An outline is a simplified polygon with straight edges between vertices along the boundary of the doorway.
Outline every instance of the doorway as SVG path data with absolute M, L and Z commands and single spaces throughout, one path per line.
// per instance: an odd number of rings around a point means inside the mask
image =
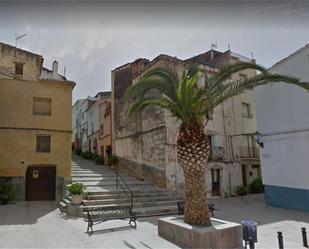
M 55 200 L 56 186 L 56 167 L 54 166 L 29 166 L 26 173 L 26 201 L 32 201 Z
M 212 186 L 211 193 L 212 191 L 212 196 L 219 196 L 221 195 L 220 190 L 220 169 L 211 169 L 211 174 Z
M 241 165 L 242 173 L 242 177 L 243 185 L 246 186 L 247 186 L 247 174 L 246 165 Z

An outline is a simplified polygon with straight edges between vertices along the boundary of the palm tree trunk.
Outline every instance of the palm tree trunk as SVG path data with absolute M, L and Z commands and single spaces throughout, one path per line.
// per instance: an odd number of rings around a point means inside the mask
M 196 122 L 195 122 L 187 126 L 181 125 L 178 138 L 177 145 L 178 160 L 184 171 L 185 185 L 185 208 L 184 219 L 186 223 L 193 225 L 201 225 L 206 226 L 211 225 L 208 208 L 207 191 L 206 179 L 205 175 L 206 169 L 210 148 L 210 146 L 206 135 L 204 131 L 204 127 Z

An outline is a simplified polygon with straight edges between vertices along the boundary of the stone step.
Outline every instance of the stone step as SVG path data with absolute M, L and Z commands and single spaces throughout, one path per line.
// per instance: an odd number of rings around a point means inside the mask
M 130 190 L 134 193 L 132 194 L 159 194 L 157 193 L 164 194 L 173 194 L 177 195 L 177 193 L 175 192 L 167 191 L 163 191 L 155 187 L 151 187 L 153 188 L 138 188 L 132 189 Z M 89 189 L 87 191 L 88 195 L 108 195 L 121 194 L 125 194 L 121 188 L 117 189 L 118 188 L 108 188 L 108 192 L 106 192 L 107 188 L 103 188 L 102 191 L 91 191 L 90 186 Z
M 111 166 L 107 165 L 99 165 L 94 163 L 94 161 L 89 161 L 91 160 L 85 162 L 81 161 L 76 163 L 72 162 L 74 163 L 71 163 L 72 168 L 73 167 L 95 167 L 99 168 L 102 167 L 106 167 L 107 169 L 107 167 L 111 168 Z
M 143 207 L 157 207 L 161 209 L 162 207 L 167 206 L 172 206 L 177 209 L 177 201 L 159 201 L 155 202 L 149 202 L 133 203 L 133 210 Z M 83 206 L 83 211 L 84 211 L 88 208 L 108 207 L 126 206 L 130 206 L 130 202 L 122 203 L 104 204 L 98 204 L 94 203 L 90 204 L 85 201 L 84 205 Z
M 116 188 L 116 181 L 78 181 L 81 182 L 87 187 L 88 185 L 89 187 L 94 186 L 115 186 Z M 136 180 L 134 181 L 126 181 L 127 186 L 130 188 L 136 186 L 154 186 L 150 183 L 146 182 L 141 182 Z
M 173 193 L 167 192 L 162 192 L 158 191 L 156 192 L 133 192 L 134 199 L 135 198 L 155 198 L 166 197 L 185 198 L 180 194 Z M 100 195 L 92 194 L 88 194 L 87 199 L 90 200 L 98 200 L 115 199 L 119 199 L 126 198 L 127 196 L 125 193 L 121 192 L 116 193 L 112 194 L 112 193 L 107 192 L 104 194 L 98 194 Z
M 109 165 L 104 165 L 96 164 L 94 160 L 86 160 L 82 159 L 84 160 L 76 160 L 75 162 L 75 160 L 71 162 L 71 165 L 81 165 L 83 164 L 88 165 L 92 166 L 91 165 L 99 167 L 102 166 L 107 166 Z
M 112 194 L 116 193 L 120 193 L 124 191 L 121 188 L 117 189 L 115 185 L 114 183 L 114 185 L 102 186 L 86 186 L 86 192 L 92 194 L 103 194 L 109 192 Z M 152 192 L 159 191 L 152 185 L 131 185 L 130 188 L 131 191 L 136 192 L 143 192 L 148 191 Z
M 153 204 L 155 207 L 156 203 L 166 202 L 170 202 L 168 201 L 174 202 L 183 201 L 183 198 L 175 198 L 174 196 L 166 197 L 162 196 L 164 197 L 145 197 L 137 198 L 133 197 L 134 204 L 135 203 L 155 203 Z M 91 205 L 100 205 L 117 204 L 128 203 L 131 201 L 130 200 L 126 195 L 126 198 L 121 198 L 98 200 L 84 200 L 84 205 L 88 206 Z
M 173 206 L 165 206 L 161 208 L 146 207 L 138 208 L 134 209 L 134 210 L 136 213 L 137 219 L 140 215 L 141 217 L 146 216 L 161 216 L 174 215 L 178 215 L 178 208 L 176 208 Z M 81 217 L 86 218 L 87 218 L 87 213 L 84 211 L 82 211 L 80 215 Z
M 71 176 L 74 177 L 111 177 L 116 178 L 115 175 L 115 173 L 100 173 L 100 172 L 78 173 L 72 172 Z
M 66 205 L 71 204 L 71 196 L 68 197 L 62 200 Z
M 112 181 L 116 182 L 116 177 L 114 176 L 72 176 L 72 180 L 75 181 Z M 136 180 L 136 178 L 130 177 L 126 177 L 125 181 L 138 181 L 140 180 Z M 139 181 L 141 182 L 145 182 L 147 181 Z
M 58 205 L 60 211 L 63 213 L 66 213 L 67 209 L 67 205 L 64 201 L 60 201 L 59 203 L 59 207 Z
M 172 205 L 170 206 L 152 207 L 148 207 L 134 208 L 134 212 L 135 211 L 137 216 L 142 215 L 156 216 L 159 215 L 167 215 L 170 213 L 175 214 L 173 213 L 178 213 L 178 209 L 177 205 Z
M 93 161 L 83 159 L 79 157 L 73 156 L 73 160 L 71 167 L 72 182 L 82 182 L 86 186 L 87 198 L 82 206 L 71 205 L 70 197 L 61 201 L 66 208 L 67 212 L 72 212 L 77 215 L 81 215 L 85 217 L 85 208 L 90 207 L 117 206 L 130 205 L 130 199 L 121 187 L 116 188 L 116 178 L 115 171 L 110 166 L 96 165 Z M 173 214 L 178 212 L 177 201 L 181 201 L 184 200 L 182 194 L 168 191 L 162 191 L 148 181 L 142 181 L 133 177 L 122 174 L 121 175 L 129 187 L 133 194 L 134 205 L 134 209 L 141 217 L 144 215 L 150 215 Z
M 102 169 L 85 169 L 81 170 L 71 169 L 71 173 L 82 174 L 87 174 L 91 173 L 89 174 L 93 173 L 102 174 L 106 173 L 113 174 L 111 173 L 115 174 L 115 171 Z

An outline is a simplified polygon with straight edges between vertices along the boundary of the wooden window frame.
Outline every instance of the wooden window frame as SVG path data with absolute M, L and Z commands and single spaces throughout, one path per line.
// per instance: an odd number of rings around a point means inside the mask
M 14 74 L 17 76 L 22 76 L 24 73 L 24 63 L 18 62 L 14 62 L 15 66 L 15 69 Z M 20 73 L 18 73 L 18 71 L 19 69 L 20 71 Z M 18 68 L 20 65 L 20 67 L 18 70 Z
M 36 137 L 36 152 L 39 153 L 50 153 L 51 151 L 51 135 L 47 134 L 37 134 Z M 49 139 L 49 144 L 48 146 L 44 145 L 40 145 L 39 142 L 39 138 L 42 137 L 48 137 Z
M 46 116 L 51 116 L 52 114 L 52 100 L 51 98 L 39 97 L 33 97 L 33 115 Z M 49 113 L 37 112 L 35 109 L 35 103 L 36 99 L 38 101 L 49 101 L 50 103 L 50 109 Z
M 242 107 L 242 116 L 248 118 L 252 118 L 253 116 L 252 111 L 251 107 L 252 108 L 250 103 L 243 102 L 241 103 Z M 246 106 L 246 113 L 243 112 L 244 106 Z

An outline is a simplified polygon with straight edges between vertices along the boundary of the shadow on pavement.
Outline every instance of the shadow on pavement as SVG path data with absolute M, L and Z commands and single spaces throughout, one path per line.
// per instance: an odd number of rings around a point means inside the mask
M 19 202 L 12 204 L 4 205 L 0 205 L 0 225 L 31 224 L 36 223 L 38 219 L 54 211 L 57 207 L 57 204 L 54 200 L 53 202 L 49 201 L 32 201 L 30 202 Z
M 115 232 L 130 230 L 134 229 L 135 231 L 135 229 L 130 226 L 121 226 L 123 227 L 109 228 L 97 230 L 94 230 L 92 234 L 87 232 L 84 233 L 86 233 L 90 236 L 99 234 L 103 234 Z

